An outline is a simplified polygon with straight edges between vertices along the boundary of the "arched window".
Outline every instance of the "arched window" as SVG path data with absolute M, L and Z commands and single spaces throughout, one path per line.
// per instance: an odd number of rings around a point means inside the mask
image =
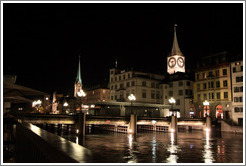
M 217 105 L 219 106 L 216 106 L 216 118 L 219 118 L 223 119 L 223 107 L 221 105 Z

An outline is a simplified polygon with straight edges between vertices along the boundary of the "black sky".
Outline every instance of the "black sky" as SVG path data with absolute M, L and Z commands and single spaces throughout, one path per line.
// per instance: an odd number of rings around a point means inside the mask
M 156 4 L 88 4 L 81 3 L 77 4 L 11 4 L 3 5 L 3 13 L 4 53 L 3 57 L 4 65 L 4 74 L 17 74 L 17 83 L 26 86 L 49 93 L 56 91 L 67 94 L 72 93 L 78 66 L 78 55 L 81 55 L 82 74 L 83 84 L 86 87 L 103 83 L 108 81 L 108 77 L 109 69 L 113 67 L 117 56 L 119 67 L 124 69 L 132 67 L 141 70 L 143 69 L 155 73 L 163 73 L 166 69 L 166 58 L 171 50 L 173 39 L 173 24 L 177 24 L 177 35 L 180 48 L 186 58 L 186 67 L 193 68 L 195 61 L 201 57 L 213 53 L 224 51 L 232 52 L 232 56 L 243 51 L 243 4 L 233 4 L 229 3 L 223 4 L 168 4 L 164 3 Z

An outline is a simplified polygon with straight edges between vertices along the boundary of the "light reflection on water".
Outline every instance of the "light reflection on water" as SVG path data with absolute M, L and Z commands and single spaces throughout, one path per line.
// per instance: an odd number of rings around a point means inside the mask
M 206 163 L 213 163 L 214 161 L 213 155 L 212 152 L 210 143 L 212 143 L 208 140 L 210 140 L 210 131 L 206 131 L 206 144 L 204 146 L 203 156 L 205 164 Z
M 130 134 L 116 133 L 112 132 L 95 130 L 94 133 L 87 134 L 84 138 L 80 138 L 74 135 L 68 134 L 69 135 L 63 134 L 64 137 L 89 149 L 94 153 L 102 158 L 102 162 L 119 163 L 243 163 L 243 135 L 226 133 L 220 134 L 211 132 L 197 131 L 181 131 L 177 133 L 151 132 L 140 132 L 136 135 Z
M 170 155 L 166 160 L 167 163 L 177 163 L 178 156 L 177 156 L 179 148 L 178 145 L 174 144 L 176 143 L 175 140 L 177 139 L 177 135 L 173 132 L 170 133 L 171 138 L 170 136 L 170 142 L 171 142 L 167 150 L 168 151 L 170 152 Z

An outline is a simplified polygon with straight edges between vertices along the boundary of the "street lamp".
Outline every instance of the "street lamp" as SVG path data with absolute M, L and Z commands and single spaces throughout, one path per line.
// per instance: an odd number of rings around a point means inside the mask
M 77 92 L 77 94 L 80 98 L 80 110 L 81 112 L 82 103 L 82 99 L 81 98 L 86 96 L 85 92 L 81 89 L 81 90 Z
M 137 98 L 133 95 L 135 94 L 132 94 L 128 96 L 128 98 L 131 102 L 131 115 L 132 113 L 132 109 L 133 101 L 137 100 L 135 99 Z
M 206 106 L 206 118 L 208 115 L 207 108 L 209 105 L 209 103 L 206 99 L 203 103 L 204 106 Z
M 38 101 L 33 101 L 32 106 L 33 107 L 35 107 L 39 112 L 39 108 L 41 105 L 42 101 L 40 100 L 36 100 Z
M 171 105 L 171 110 L 173 111 L 172 115 L 174 115 L 173 106 L 174 103 L 175 105 L 176 101 L 172 96 L 169 100 L 169 102 Z
M 66 101 L 63 105 L 65 108 L 65 113 L 66 113 L 68 105 L 68 103 Z

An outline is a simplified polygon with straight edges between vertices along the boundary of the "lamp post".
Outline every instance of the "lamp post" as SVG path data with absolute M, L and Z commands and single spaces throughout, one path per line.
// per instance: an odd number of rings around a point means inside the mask
M 82 106 L 82 100 L 81 98 L 86 96 L 85 92 L 81 89 L 78 93 L 77 91 L 77 94 L 80 98 L 80 110 L 78 114 L 76 115 L 78 115 L 77 126 L 77 131 L 76 129 L 77 134 L 81 136 L 85 136 L 85 123 L 86 119 L 85 117 L 85 113 L 83 113 L 81 108 Z
M 206 106 L 206 118 L 208 115 L 207 108 L 209 105 L 209 103 L 206 99 L 203 103 L 204 106 Z
M 174 115 L 173 106 L 176 102 L 176 101 L 172 96 L 169 100 L 169 102 L 171 105 L 172 115 Z
M 82 97 L 85 97 L 86 96 L 85 92 L 81 89 L 81 90 L 77 92 L 77 94 L 80 98 L 80 112 L 82 109 L 81 110 L 82 105 Z
M 68 106 L 68 103 L 66 101 L 63 105 L 65 108 L 65 114 Z
M 131 102 L 131 113 L 132 115 L 132 111 L 133 101 L 137 100 L 136 99 L 136 96 L 135 98 L 134 94 L 132 94 L 128 96 L 128 98 Z

